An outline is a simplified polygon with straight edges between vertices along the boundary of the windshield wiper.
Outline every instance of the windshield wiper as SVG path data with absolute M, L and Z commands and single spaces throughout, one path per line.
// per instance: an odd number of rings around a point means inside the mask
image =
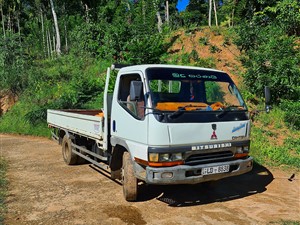
M 156 108 L 148 107 L 143 107 L 145 106 L 141 107 L 145 109 L 150 109 L 154 111 L 151 113 L 148 114 L 159 114 L 163 115 L 164 114 L 162 110 Z
M 164 111 L 155 108 L 149 107 L 142 107 L 145 109 L 150 109 L 154 111 L 152 113 L 148 113 L 145 115 L 151 114 L 158 115 L 158 120 L 161 121 L 162 121 L 165 115 L 166 114 L 162 112 Z
M 194 105 L 190 104 L 182 107 L 179 107 L 178 110 L 175 111 L 169 115 L 168 116 L 169 119 L 173 119 L 178 117 L 182 115 L 186 110 L 186 108 L 191 107 L 198 107 L 199 109 L 199 106 Z
M 239 107 L 243 107 L 239 105 L 229 105 L 231 106 L 227 106 L 224 108 L 220 108 L 224 110 L 222 111 L 218 114 L 217 115 L 218 119 L 219 118 L 226 114 L 227 112 L 232 111 L 234 110 L 232 109 L 235 109 Z

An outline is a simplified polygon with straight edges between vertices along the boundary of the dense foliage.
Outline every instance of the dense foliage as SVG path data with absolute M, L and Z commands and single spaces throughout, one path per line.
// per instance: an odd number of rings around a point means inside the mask
M 271 26 L 267 26 L 255 31 L 256 27 L 248 27 L 253 30 L 250 32 L 258 32 L 251 37 L 256 41 L 251 41 L 251 45 L 256 45 L 249 48 L 246 52 L 246 57 L 243 62 L 244 66 L 248 69 L 244 76 L 246 84 L 251 92 L 254 93 L 262 94 L 264 86 L 270 86 L 272 92 L 273 100 L 277 102 L 284 99 L 298 100 L 300 92 L 299 85 L 300 81 L 299 72 L 300 55 L 295 42 L 295 38 L 287 35 L 277 27 Z
M 236 42 L 245 52 L 246 57 L 243 62 L 247 70 L 245 77 L 245 81 L 251 92 L 256 93 L 262 93 L 264 86 L 269 85 L 273 91 L 274 101 L 279 101 L 283 99 L 298 100 L 300 93 L 300 86 L 299 88 L 300 79 L 299 75 L 300 71 L 299 67 L 300 63 L 299 44 L 298 39 L 300 19 L 299 15 L 300 7 L 299 1 L 294 0 L 292 1 L 279 1 L 273 6 L 269 6 L 255 14 L 250 21 L 243 22 L 238 28 L 239 38 Z
M 9 89 L 16 94 L 20 92 L 26 88 L 27 84 L 27 79 L 28 73 L 27 75 L 28 63 L 30 63 L 28 57 L 25 53 L 24 48 L 19 41 L 19 37 L 15 34 L 11 34 L 9 37 L 0 38 L 0 82 L 1 80 L 0 87 L 2 89 Z
M 273 103 L 277 104 L 285 101 L 283 109 L 293 109 L 291 110 L 286 110 L 286 121 L 292 128 L 300 128 L 296 125 L 300 123 L 299 114 L 300 108 L 298 103 L 300 94 L 300 57 L 299 48 L 300 20 L 300 2 L 297 0 L 284 0 L 282 1 L 260 1 L 263 5 L 249 18 L 241 22 L 237 28 L 238 37 L 236 43 L 244 53 L 242 61 L 244 66 L 247 70 L 244 76 L 244 81 L 250 93 L 262 95 L 264 86 L 270 86 L 272 93 L 272 99 Z

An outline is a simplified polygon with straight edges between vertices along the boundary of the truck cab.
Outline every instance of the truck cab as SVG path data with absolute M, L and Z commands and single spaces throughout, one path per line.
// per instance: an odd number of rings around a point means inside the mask
M 229 75 L 222 71 L 196 67 L 165 65 L 149 65 L 127 66 L 120 69 L 117 76 L 110 109 L 108 142 L 111 147 L 110 167 L 114 177 L 123 179 L 124 195 L 127 200 L 135 200 L 138 192 L 138 180 L 150 184 L 194 184 L 242 174 L 252 170 L 253 160 L 249 155 L 250 145 L 250 121 L 248 109 L 237 87 Z

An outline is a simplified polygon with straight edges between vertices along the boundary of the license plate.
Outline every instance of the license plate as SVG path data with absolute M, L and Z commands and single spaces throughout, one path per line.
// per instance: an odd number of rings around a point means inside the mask
M 228 165 L 221 165 L 223 166 L 219 166 L 211 167 L 203 168 L 201 172 L 202 175 L 208 175 L 212 174 L 225 173 L 229 171 L 230 166 Z

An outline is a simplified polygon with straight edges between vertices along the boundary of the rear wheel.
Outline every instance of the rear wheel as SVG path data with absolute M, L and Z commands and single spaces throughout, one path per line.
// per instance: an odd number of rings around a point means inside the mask
M 138 183 L 137 179 L 134 174 L 133 162 L 132 161 L 129 153 L 128 152 L 124 152 L 123 157 L 122 172 L 123 190 L 124 198 L 128 201 L 135 201 L 137 200 L 138 190 Z
M 122 174 L 120 173 L 122 173 L 121 169 L 117 170 L 111 170 L 111 178 L 115 180 L 116 179 L 121 180 L 122 178 Z
M 74 153 L 72 152 L 72 148 L 71 143 L 72 145 L 72 140 L 66 135 L 65 135 L 62 141 L 62 155 L 64 160 L 67 165 L 73 165 L 77 164 L 78 156 Z

